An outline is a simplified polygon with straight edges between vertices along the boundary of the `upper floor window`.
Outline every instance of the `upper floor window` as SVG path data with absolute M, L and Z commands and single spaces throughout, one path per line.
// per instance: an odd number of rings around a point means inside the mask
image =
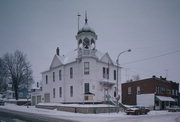
M 48 84 L 48 75 L 46 75 L 46 84 Z
M 114 70 L 114 80 L 116 80 L 116 70 Z
M 137 94 L 140 94 L 140 86 L 138 86 L 137 89 Z
M 70 78 L 73 78 L 73 69 L 74 68 L 70 67 Z
M 55 88 L 53 88 L 53 98 L 55 98 Z
M 53 81 L 55 81 L 55 72 L 53 72 Z
M 89 62 L 84 62 L 84 74 L 87 75 L 89 74 Z
M 105 78 L 109 79 L 109 68 L 107 68 L 103 67 L 103 78 Z
M 83 93 L 89 93 L 89 83 L 85 83 L 84 86 L 84 90 L 85 92 Z
M 70 86 L 70 96 L 73 97 L 73 86 Z
M 59 72 L 59 80 L 62 80 L 62 74 L 60 69 Z
M 132 90 L 131 87 L 128 87 L 128 94 L 132 94 Z
M 109 68 L 106 68 L 107 78 L 108 80 L 109 78 Z
M 103 69 L 103 78 L 106 78 L 106 70 L 104 66 Z

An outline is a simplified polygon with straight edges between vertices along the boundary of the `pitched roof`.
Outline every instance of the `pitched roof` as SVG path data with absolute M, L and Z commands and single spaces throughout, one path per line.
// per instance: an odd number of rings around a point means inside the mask
M 55 55 L 51 63 L 50 67 L 51 68 L 49 69 L 54 68 L 61 65 L 66 65 L 66 64 L 74 62 L 78 57 L 78 50 L 73 50 L 75 51 L 72 51 L 65 56 L 66 55 L 61 56 L 60 54 L 60 56 L 56 54 Z M 98 59 L 99 60 L 103 62 L 108 63 L 108 62 L 112 64 L 114 64 L 108 53 L 101 53 L 101 52 L 97 50 L 95 54 Z

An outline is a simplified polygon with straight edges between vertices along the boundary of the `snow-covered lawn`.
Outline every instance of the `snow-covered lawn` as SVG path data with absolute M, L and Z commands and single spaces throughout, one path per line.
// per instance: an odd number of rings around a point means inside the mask
M 133 115 L 126 115 L 126 114 L 122 112 L 116 113 L 110 113 L 92 114 L 88 114 L 74 113 L 61 111 L 53 110 L 42 109 L 31 106 L 28 108 L 25 106 L 19 106 L 12 104 L 7 104 L 4 106 L 0 106 L 0 108 L 2 108 L 10 110 L 18 111 L 22 112 L 39 114 L 56 118 L 61 118 L 74 120 L 84 122 L 94 122 L 92 121 L 99 122 L 180 122 L 180 112 L 174 113 L 169 112 L 165 111 L 152 111 L 147 114 L 149 115 L 141 115 L 137 116 Z

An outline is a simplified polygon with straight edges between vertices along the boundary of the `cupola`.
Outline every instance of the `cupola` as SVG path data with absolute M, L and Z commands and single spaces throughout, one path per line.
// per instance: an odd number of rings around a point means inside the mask
M 77 34 L 76 37 L 78 48 L 79 49 L 83 49 L 87 50 L 94 49 L 96 48 L 96 44 L 97 36 L 94 30 L 88 25 L 87 12 L 85 12 L 85 22 L 84 26 L 80 29 L 79 29 Z

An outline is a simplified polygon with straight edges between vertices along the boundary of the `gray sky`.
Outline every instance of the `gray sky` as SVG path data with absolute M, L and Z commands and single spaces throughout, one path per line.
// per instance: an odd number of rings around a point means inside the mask
M 132 49 L 132 52 L 121 55 L 119 60 L 122 67 L 124 67 L 122 74 L 122 82 L 131 78 L 135 75 L 139 74 L 141 79 L 151 77 L 153 75 L 167 77 L 168 80 L 172 80 L 180 83 L 180 0 L 0 0 L 0 58 L 7 52 L 13 52 L 18 49 L 24 52 L 27 56 L 32 65 L 34 76 L 37 81 L 41 80 L 41 72 L 49 68 L 50 64 L 55 53 L 56 46 L 60 46 L 60 54 L 66 54 L 77 48 L 77 43 L 75 36 L 77 33 L 77 15 L 78 11 L 82 15 L 80 19 L 80 27 L 84 26 L 84 15 L 86 9 L 88 13 L 88 23 L 95 31 L 98 36 L 96 44 L 97 49 L 103 52 L 108 52 L 113 60 L 116 60 L 118 53 L 127 49 Z

